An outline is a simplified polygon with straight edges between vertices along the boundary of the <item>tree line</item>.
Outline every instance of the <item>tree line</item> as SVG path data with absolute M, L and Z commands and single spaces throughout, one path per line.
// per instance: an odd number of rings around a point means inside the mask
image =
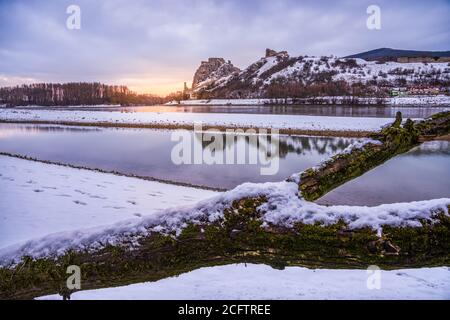
M 63 84 L 57 83 L 42 83 L 23 85 L 12 87 L 4 87 L 0 88 L 0 104 L 5 104 L 8 106 L 20 106 L 31 105 L 54 106 L 81 105 L 116 104 L 125 105 L 150 105 L 159 104 L 167 102 L 170 96 L 164 97 L 148 94 L 138 94 L 132 91 L 127 86 L 108 85 L 97 83 L 76 82 Z

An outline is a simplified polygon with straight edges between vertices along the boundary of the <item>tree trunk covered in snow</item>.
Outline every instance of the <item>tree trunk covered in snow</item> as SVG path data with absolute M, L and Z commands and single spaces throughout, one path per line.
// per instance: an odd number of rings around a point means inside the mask
M 35 260 L 27 258 L 13 269 L 0 269 L 0 299 L 27 299 L 43 295 L 56 293 L 67 294 L 66 280 L 69 276 L 66 272 L 68 266 L 77 264 L 81 269 L 81 290 L 118 286 L 148 281 L 153 281 L 177 275 L 203 267 L 213 266 L 235 263 L 263 263 L 279 269 L 289 266 L 300 266 L 316 268 L 367 268 L 372 264 L 384 269 L 448 265 L 450 261 L 450 218 L 443 214 L 439 216 L 438 223 L 432 224 L 424 221 L 421 228 L 403 227 L 384 227 L 382 237 L 378 236 L 376 231 L 369 228 L 351 230 L 343 221 L 330 226 L 310 225 L 299 223 L 290 228 L 273 225 L 263 228 L 258 207 L 266 200 L 262 198 L 237 200 L 226 210 L 222 219 L 214 223 L 199 225 L 188 225 L 177 238 L 155 232 L 140 240 L 140 246 L 133 250 L 110 246 L 93 253 L 70 252 L 56 260 L 48 259 Z
M 381 237 L 375 230 L 368 228 L 352 229 L 343 220 L 331 225 L 314 225 L 297 223 L 290 227 L 271 224 L 263 226 L 261 205 L 268 200 L 264 197 L 236 199 L 224 212 L 223 216 L 214 222 L 187 225 L 178 236 L 153 232 L 139 240 L 139 245 L 130 250 L 122 246 L 108 246 L 96 252 L 69 252 L 55 260 L 50 258 L 34 260 L 25 256 L 21 263 L 13 268 L 0 269 L 0 299 L 26 299 L 53 293 L 69 294 L 65 280 L 70 276 L 66 272 L 68 266 L 77 264 L 81 269 L 81 290 L 119 286 L 148 281 L 153 281 L 177 275 L 203 267 L 237 263 L 262 263 L 281 269 L 287 266 L 301 266 L 317 268 L 366 268 L 373 264 L 385 269 L 450 265 L 450 217 L 442 212 L 436 212 L 435 224 L 424 220 L 421 227 L 384 226 Z M 415 125 L 408 121 L 402 128 L 398 124 L 384 130 L 377 136 L 384 144 L 367 144 L 363 150 L 354 150 L 347 154 L 334 158 L 316 173 L 308 170 L 302 177 L 300 187 L 310 198 L 314 198 L 382 163 L 394 155 L 410 149 L 424 136 L 448 134 L 450 127 L 450 113 L 445 113 Z M 307 179 L 320 182 L 318 184 L 308 183 Z

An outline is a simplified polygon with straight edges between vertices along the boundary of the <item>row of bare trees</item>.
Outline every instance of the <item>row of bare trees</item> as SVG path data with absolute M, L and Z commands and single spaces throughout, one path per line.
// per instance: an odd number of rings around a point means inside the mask
M 300 98 L 330 96 L 344 96 L 367 97 L 382 97 L 387 95 L 387 93 L 377 89 L 377 87 L 361 83 L 350 84 L 344 81 L 317 82 L 306 85 L 300 81 L 281 81 L 273 81 L 267 88 L 265 94 L 266 98 L 274 98 L 283 97 Z
M 55 83 L 42 83 L 0 88 L 0 104 L 5 104 L 9 106 L 37 105 L 50 106 L 83 105 L 109 104 L 132 105 L 136 105 L 140 104 L 147 105 L 157 104 L 165 102 L 166 98 L 154 95 L 142 94 L 137 94 L 129 89 L 125 86 L 115 86 L 98 83 L 92 83 L 79 82 L 75 83 L 67 83 L 63 84 Z

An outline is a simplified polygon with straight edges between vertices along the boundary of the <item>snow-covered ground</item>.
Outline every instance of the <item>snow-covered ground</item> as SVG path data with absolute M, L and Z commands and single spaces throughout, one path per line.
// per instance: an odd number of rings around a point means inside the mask
M 450 198 L 413 202 L 381 205 L 376 207 L 353 206 L 323 206 L 298 198 L 298 183 L 285 181 L 273 183 L 245 183 L 230 191 L 219 193 L 210 198 L 213 193 L 200 190 L 186 190 L 185 195 L 181 189 L 178 195 L 175 187 L 156 184 L 154 188 L 149 188 L 146 182 L 134 179 L 112 176 L 102 174 L 38 163 L 30 164 L 22 161 L 15 163 L 16 159 L 10 159 L 5 161 L 7 170 L 1 177 L 5 184 L 6 199 L 0 206 L 0 212 L 13 221 L 2 220 L 2 235 L 5 243 L 13 243 L 18 241 L 20 237 L 31 240 L 0 249 L 0 265 L 9 266 L 20 261 L 23 256 L 30 256 L 35 258 L 56 257 L 64 254 L 69 250 L 85 250 L 94 252 L 108 245 L 119 245 L 127 243 L 131 248 L 139 246 L 138 240 L 151 232 L 174 233 L 179 234 L 189 223 L 200 224 L 206 221 L 214 222 L 223 217 L 224 209 L 229 207 L 236 200 L 246 198 L 266 197 L 267 202 L 261 205 L 263 227 L 272 224 L 290 227 L 296 223 L 314 224 L 319 223 L 327 225 L 334 224 L 342 220 L 355 229 L 369 227 L 375 230 L 381 235 L 384 225 L 420 227 L 423 221 L 435 221 L 437 213 L 443 212 L 447 215 Z M 78 228 L 60 221 L 61 216 L 76 216 L 84 225 L 77 224 Z M 168 196 L 163 206 L 152 201 L 153 195 L 166 190 Z M 115 214 L 116 210 L 127 212 L 127 216 L 116 217 L 115 221 L 109 217 Z M 90 221 L 96 218 L 104 226 L 89 228 Z M 207 199 L 191 204 L 176 206 L 186 201 L 203 198 Z M 40 176 L 39 184 L 33 185 L 33 176 Z M 138 212 L 142 217 L 125 219 Z M 65 227 L 71 231 L 60 232 Z M 60 200 L 68 195 L 69 199 Z M 111 190 L 103 190 L 104 186 Z
M 15 109 L 0 109 L 0 120 L 13 121 L 42 121 L 49 122 L 94 123 L 102 124 L 106 123 L 119 124 L 173 126 L 179 125 L 184 126 L 200 122 L 205 126 L 233 127 L 245 127 L 324 131 L 377 131 L 383 126 L 393 122 L 392 118 L 356 117 L 338 117 L 320 116 L 261 114 L 181 113 L 127 112 L 111 111 L 83 111 Z
M 139 221 L 145 216 L 159 211 L 168 207 L 192 203 L 214 196 L 216 192 L 185 187 L 102 173 L 86 170 L 75 169 L 63 166 L 51 165 L 4 156 L 0 156 L 0 248 L 35 238 L 43 237 L 47 234 L 93 227 L 115 223 L 124 220 Z
M 444 267 L 385 271 L 381 271 L 379 279 L 379 288 L 376 278 L 378 274 L 370 273 L 366 270 L 342 270 L 320 269 L 314 270 L 297 267 L 289 267 L 284 270 L 276 270 L 264 265 L 232 265 L 204 268 L 174 277 L 151 283 L 142 283 L 121 287 L 77 292 L 72 295 L 70 299 L 79 300 L 99 300 L 103 299 L 138 300 L 207 300 L 211 299 L 266 300 L 289 299 L 295 300 L 308 299 L 436 299 L 446 300 L 450 298 L 450 268 Z M 43 300 L 62 299 L 58 294 L 38 298 Z
M 221 99 L 199 100 L 186 100 L 178 102 L 174 101 L 168 103 L 165 105 L 175 105 L 198 106 L 206 105 L 213 106 L 225 106 L 229 105 L 240 106 L 251 106 L 271 104 L 289 104 L 293 103 L 293 99 Z M 381 99 L 388 106 L 435 106 L 450 105 L 450 96 L 444 95 L 423 95 L 421 96 L 415 96 L 393 97 Z M 295 100 L 306 103 L 313 100 L 317 103 L 319 102 L 325 104 L 345 104 L 346 101 L 352 100 L 352 97 L 344 96 L 332 96 L 328 97 L 320 97 L 300 99 Z M 380 99 L 378 98 L 357 98 L 360 103 L 365 104 L 376 104 Z
M 331 77 L 334 81 L 343 80 L 350 84 L 359 82 L 366 83 L 372 80 L 383 80 L 392 83 L 399 79 L 404 79 L 409 83 L 425 78 L 429 80 L 433 78 L 440 79 L 444 81 L 450 79 L 450 69 L 447 63 L 440 62 L 434 63 L 424 63 L 420 62 L 414 63 L 407 63 L 391 62 L 379 63 L 376 61 L 367 61 L 359 58 L 353 59 L 345 59 L 332 57 L 328 57 L 325 62 L 321 57 L 305 57 L 304 59 L 273 74 L 264 80 L 264 84 L 268 84 L 273 80 L 280 78 L 291 78 L 296 75 L 308 76 L 308 72 L 302 72 L 307 64 L 311 65 L 310 74 L 333 71 L 337 73 Z M 354 60 L 356 64 L 353 66 L 336 65 L 336 62 L 350 61 Z M 269 63 L 272 67 L 278 63 L 271 63 L 270 58 L 262 59 L 265 63 L 262 68 Z
M 446 106 L 450 106 L 450 95 L 436 95 L 434 96 L 411 96 L 399 97 L 387 98 L 387 105 L 404 106 L 436 106 L 441 105 Z
M 343 219 L 355 227 L 368 225 L 379 230 L 383 224 L 419 226 L 421 219 L 433 219 L 432 211 L 450 204 L 450 198 L 404 204 L 385 205 L 373 208 L 340 206 L 326 207 L 307 202 L 297 197 L 297 184 L 288 182 L 257 184 L 245 184 L 232 191 L 218 194 L 214 192 L 170 185 L 108 174 L 0 156 L 0 189 L 2 194 L 0 204 L 0 261 L 11 261 L 25 254 L 38 257 L 64 253 L 69 248 L 98 248 L 99 243 L 112 244 L 120 242 L 120 235 L 124 235 L 143 234 L 149 230 L 176 230 L 185 226 L 186 221 L 213 220 L 220 218 L 222 209 L 230 204 L 233 200 L 243 196 L 267 195 L 268 202 L 263 209 L 267 211 L 264 217 L 266 222 L 288 225 L 300 221 L 307 223 L 323 222 L 330 223 Z M 152 283 L 143 283 L 122 287 L 80 292 L 73 295 L 71 299 L 450 299 L 450 271 L 447 267 L 409 270 L 381 271 L 380 290 L 367 288 L 367 281 L 371 275 L 365 270 L 313 270 L 295 267 L 289 267 L 282 271 L 262 265 L 230 265 L 199 269 L 186 274 Z M 58 299 L 58 296 L 48 296 L 41 299 Z

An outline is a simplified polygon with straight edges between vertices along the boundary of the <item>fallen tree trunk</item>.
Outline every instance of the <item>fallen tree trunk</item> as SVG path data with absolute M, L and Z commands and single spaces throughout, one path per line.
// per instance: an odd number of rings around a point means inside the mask
M 419 142 L 434 138 L 438 136 L 445 135 L 450 132 L 450 112 L 445 112 L 436 115 L 424 121 L 416 123 L 408 119 L 405 124 L 401 126 L 402 120 L 400 112 L 397 115 L 397 119 L 393 125 L 371 136 L 382 143 L 369 143 L 362 148 L 353 150 L 350 152 L 336 155 L 318 168 L 309 169 L 300 174 L 299 189 L 302 195 L 306 200 L 313 201 L 318 199 L 330 191 L 343 184 L 359 176 L 376 167 L 397 155 L 408 151 L 419 144 Z
M 139 247 L 131 250 L 118 246 L 108 246 L 98 252 L 69 252 L 55 260 L 51 258 L 34 260 L 28 257 L 12 269 L 0 269 L 0 299 L 27 299 L 58 292 L 64 296 L 71 293 L 66 286 L 66 268 L 71 265 L 78 265 L 81 270 L 81 288 L 84 290 L 127 285 L 140 282 L 153 281 L 177 275 L 203 267 L 237 263 L 263 263 L 279 269 L 289 266 L 299 266 L 317 268 L 367 268 L 372 264 L 384 269 L 450 265 L 450 218 L 443 213 L 437 213 L 437 222 L 433 223 L 423 222 L 421 228 L 409 227 L 385 227 L 381 237 L 371 228 L 351 229 L 343 221 L 329 226 L 300 224 L 290 228 L 273 225 L 266 227 L 262 227 L 261 212 L 257 209 L 265 199 L 245 199 L 236 202 L 224 212 L 224 218 L 214 224 L 188 225 L 177 238 L 155 232 L 140 240 Z
M 223 210 L 223 215 L 212 223 L 206 219 L 200 222 L 188 223 L 179 234 L 149 231 L 147 235 L 138 239 L 138 245 L 131 250 L 126 242 L 119 245 L 106 245 L 97 251 L 69 251 L 61 256 L 35 259 L 25 256 L 19 264 L 0 269 L 0 299 L 27 299 L 58 292 L 67 298 L 71 292 L 66 286 L 67 266 L 76 265 L 81 268 L 82 290 L 119 286 L 146 281 L 153 281 L 177 275 L 202 267 L 236 263 L 262 263 L 281 269 L 287 266 L 301 266 L 317 268 L 366 268 L 373 264 L 385 269 L 394 269 L 412 267 L 450 265 L 450 218 L 444 210 L 433 211 L 434 221 L 423 219 L 420 227 L 404 226 L 384 226 L 381 234 L 369 227 L 351 228 L 343 219 L 328 225 L 297 222 L 288 227 L 282 224 L 264 222 L 266 196 L 237 199 Z M 336 157 L 314 172 L 308 171 L 301 178 L 299 188 L 306 193 L 308 198 L 314 198 L 333 187 L 359 175 L 396 154 L 406 151 L 418 143 L 422 133 L 439 135 L 449 133 L 450 112 L 417 124 L 408 121 L 402 128 L 398 123 L 382 131 L 378 137 L 383 144 L 370 144 L 341 156 Z M 310 184 L 306 178 L 323 183 L 324 176 L 332 180 L 323 188 L 318 184 Z

